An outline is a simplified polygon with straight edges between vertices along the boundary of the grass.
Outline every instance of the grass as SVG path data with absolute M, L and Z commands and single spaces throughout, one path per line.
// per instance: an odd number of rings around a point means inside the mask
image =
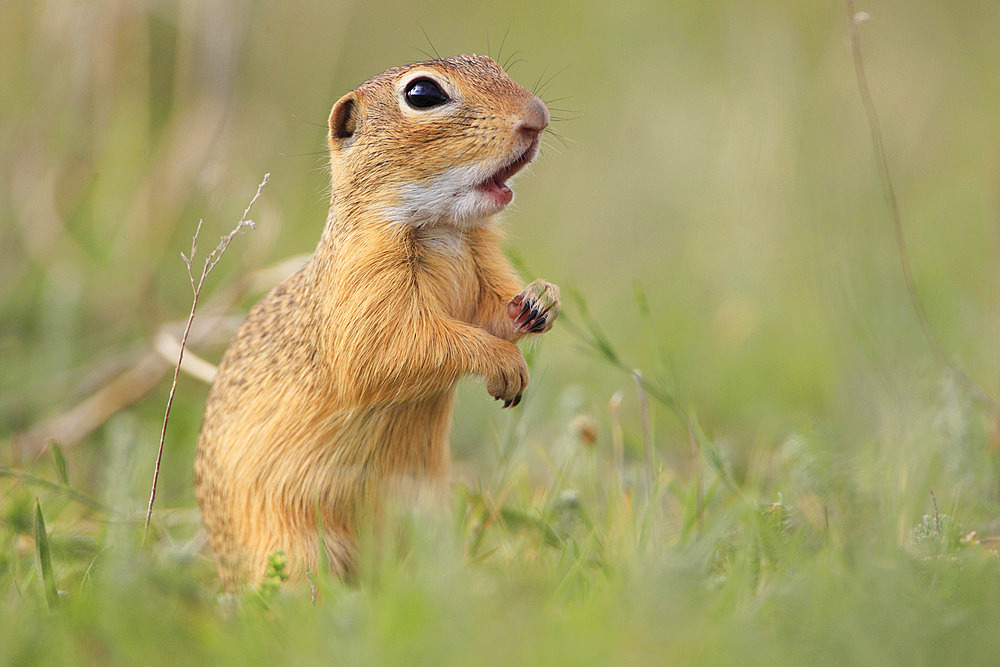
M 74 3 L 9 3 L 0 8 L 0 202 L 0 664 L 73 663 L 761 664 L 991 664 L 1000 648 L 1000 435 L 976 391 L 935 357 L 909 299 L 915 292 L 945 357 L 995 399 L 1000 393 L 1000 301 L 996 289 L 996 168 L 1000 66 L 994 51 L 998 9 L 982 4 L 877 1 L 861 7 L 865 63 L 908 246 L 912 285 L 904 282 L 852 67 L 844 9 L 840 3 L 630 2 L 611 13 L 594 2 L 556 8 L 516 1 L 486 10 L 448 1 L 425 7 L 320 5 L 297 13 L 243 2 L 84 12 Z M 517 185 L 517 203 L 508 216 L 511 252 L 525 273 L 563 285 L 566 317 L 528 354 L 533 381 L 521 407 L 500 413 L 474 382 L 461 385 L 452 438 L 456 472 L 447 512 L 400 513 L 394 542 L 365 549 L 356 585 L 317 575 L 312 587 L 283 584 L 279 557 L 265 586 L 237 598 L 222 597 L 191 492 L 191 463 L 207 387 L 187 373 L 178 379 L 148 539 L 142 548 L 143 521 L 173 364 L 155 349 L 161 331 L 180 339 L 190 297 L 179 255 L 200 217 L 206 239 L 229 230 L 263 172 L 273 176 L 253 210 L 257 228 L 226 255 L 206 284 L 188 351 L 217 360 L 234 323 L 284 269 L 265 270 L 314 246 L 325 213 L 321 137 L 331 102 L 360 81 L 427 48 L 419 25 L 441 53 L 479 51 L 503 41 L 517 81 L 547 85 L 560 137 Z M 49 417 L 71 414 L 41 457 Z
M 517 434 L 484 480 L 455 486 L 450 514 L 400 515 L 399 543 L 365 551 L 359 582 L 350 586 L 323 576 L 314 579 L 318 594 L 306 587 L 283 587 L 280 560 L 261 588 L 235 599 L 220 597 L 195 512 L 162 510 L 154 514 L 155 545 L 141 551 L 142 512 L 120 515 L 73 491 L 57 448 L 30 473 L 2 469 L 17 479 L 4 496 L 3 588 L 6 658 L 12 665 L 63 661 L 130 662 L 317 662 L 459 664 L 659 662 L 878 663 L 986 663 L 1000 643 L 1000 558 L 973 529 L 997 509 L 983 498 L 978 509 L 963 494 L 942 514 L 932 496 L 908 499 L 927 508 L 919 522 L 900 525 L 899 497 L 890 488 L 911 475 L 928 474 L 922 461 L 901 462 L 884 476 L 858 475 L 856 461 L 818 433 L 796 434 L 762 452 L 741 471 L 733 466 L 724 442 L 708 440 L 693 427 L 697 441 L 692 461 L 647 463 L 634 442 L 620 471 L 609 448 L 579 431 L 531 452 Z M 981 436 L 982 424 L 969 406 L 941 405 L 950 428 Z M 963 463 L 968 494 L 991 473 L 974 467 L 988 452 L 981 448 Z M 595 354 L 614 354 L 614 348 L 595 347 Z M 46 534 L 43 509 L 53 528 Z

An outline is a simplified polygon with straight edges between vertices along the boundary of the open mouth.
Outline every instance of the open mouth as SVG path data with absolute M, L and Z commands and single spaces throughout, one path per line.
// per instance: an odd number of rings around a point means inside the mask
M 537 152 L 539 141 L 537 136 L 529 147 L 512 162 L 500 169 L 489 178 L 479 184 L 476 188 L 489 194 L 498 205 L 505 206 L 513 199 L 513 191 L 506 185 L 506 181 L 513 176 L 532 160 Z

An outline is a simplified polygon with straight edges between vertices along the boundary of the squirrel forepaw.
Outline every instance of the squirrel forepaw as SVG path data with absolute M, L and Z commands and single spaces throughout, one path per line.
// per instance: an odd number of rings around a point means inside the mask
M 508 315 L 512 321 L 514 331 L 518 333 L 544 333 L 551 329 L 560 311 L 561 304 L 559 287 L 543 280 L 535 280 L 509 302 L 507 306 Z
M 528 382 L 528 369 L 522 354 L 513 344 L 507 343 L 510 347 L 510 354 L 499 363 L 491 375 L 487 377 L 487 390 L 495 399 L 504 401 L 504 408 L 513 407 L 519 404 Z

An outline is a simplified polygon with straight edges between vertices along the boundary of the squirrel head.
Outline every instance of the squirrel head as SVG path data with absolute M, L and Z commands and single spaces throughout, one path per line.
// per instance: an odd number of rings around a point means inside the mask
M 537 155 L 541 133 L 549 122 L 549 111 L 540 99 L 511 80 L 497 63 L 485 56 L 465 55 L 393 68 L 374 77 L 341 98 L 334 106 L 329 119 L 333 198 L 336 203 L 378 212 L 393 222 L 411 225 L 471 225 L 502 210 L 514 197 L 506 182 Z

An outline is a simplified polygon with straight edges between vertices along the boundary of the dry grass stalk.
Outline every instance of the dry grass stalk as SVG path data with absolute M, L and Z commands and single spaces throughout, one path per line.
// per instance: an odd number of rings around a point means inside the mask
M 652 480 L 655 476 L 654 456 L 655 457 L 650 413 L 647 394 L 643 382 L 643 377 L 641 371 L 637 368 L 632 371 L 633 378 L 635 379 L 640 406 L 642 430 L 644 448 L 645 466 Z
M 215 365 L 189 350 L 185 350 L 180 370 L 210 385 L 214 380 L 217 369 Z M 182 356 L 180 341 L 162 330 L 156 337 L 154 346 L 162 359 L 169 361 Z
M 162 325 L 155 337 L 151 350 L 138 356 L 117 375 L 71 408 L 43 419 L 27 430 L 14 436 L 12 445 L 19 459 L 37 459 L 47 451 L 49 442 L 55 441 L 64 447 L 72 447 L 118 412 L 139 400 L 157 385 L 179 356 L 182 321 Z M 209 383 L 214 376 L 215 367 L 187 349 L 194 345 L 228 340 L 244 317 L 227 315 L 238 301 L 249 293 L 256 294 L 266 292 L 299 269 L 310 258 L 308 253 L 280 260 L 272 265 L 241 276 L 231 284 L 215 293 L 205 307 L 218 315 L 203 314 L 190 330 L 180 371 Z
M 19 460 L 36 460 L 46 453 L 52 441 L 65 448 L 74 446 L 118 412 L 139 400 L 154 388 L 172 366 L 178 354 L 181 323 L 168 323 L 161 326 L 151 350 L 130 356 L 131 360 L 120 371 L 94 391 L 68 409 L 45 418 L 12 438 L 13 451 Z M 189 346 L 228 338 L 239 324 L 241 318 L 226 316 L 207 316 L 203 315 L 192 328 L 188 338 Z M 190 362 L 191 353 L 187 351 L 181 370 L 203 380 L 210 365 L 199 367 L 196 361 L 194 370 Z M 227 302 L 226 309 L 232 305 Z
M 39 459 L 47 450 L 50 442 L 56 442 L 65 447 L 73 445 L 102 424 L 121 409 L 152 390 L 166 372 L 166 366 L 154 350 L 144 354 L 127 369 L 116 376 L 92 394 L 66 411 L 46 419 L 28 430 L 13 437 L 14 450 L 19 459 Z
M 859 92 L 870 130 L 877 168 L 884 196 L 888 206 L 904 281 L 908 296 L 926 341 L 940 364 L 953 374 L 991 413 L 995 430 L 1000 430 L 1000 404 L 977 382 L 953 362 L 933 331 L 916 289 L 903 229 L 901 215 L 888 164 L 887 154 L 876 109 L 869 87 L 861 53 L 859 27 L 861 23 L 870 18 L 866 12 L 855 12 L 853 0 L 845 0 L 848 13 L 848 33 Z
M 608 407 L 611 418 L 611 428 L 613 455 L 614 465 L 620 491 L 624 493 L 625 486 L 624 471 L 624 438 L 620 415 L 620 411 L 623 395 L 621 391 L 616 391 L 609 400 Z
M 271 174 L 267 173 L 264 177 L 257 190 L 235 227 L 226 235 L 222 237 L 219 243 L 206 257 L 200 278 L 196 282 L 192 270 L 192 263 L 197 253 L 197 243 L 203 223 L 200 219 L 192 240 L 190 255 L 181 254 L 181 258 L 185 262 L 193 294 L 192 304 L 181 342 L 164 416 L 151 488 L 151 492 L 144 524 L 143 543 L 145 542 L 154 503 L 164 444 L 167 425 L 186 346 L 202 288 L 207 277 L 216 266 L 236 235 L 245 228 L 253 228 L 254 224 L 248 217 L 250 209 L 260 196 L 263 188 L 267 183 Z

